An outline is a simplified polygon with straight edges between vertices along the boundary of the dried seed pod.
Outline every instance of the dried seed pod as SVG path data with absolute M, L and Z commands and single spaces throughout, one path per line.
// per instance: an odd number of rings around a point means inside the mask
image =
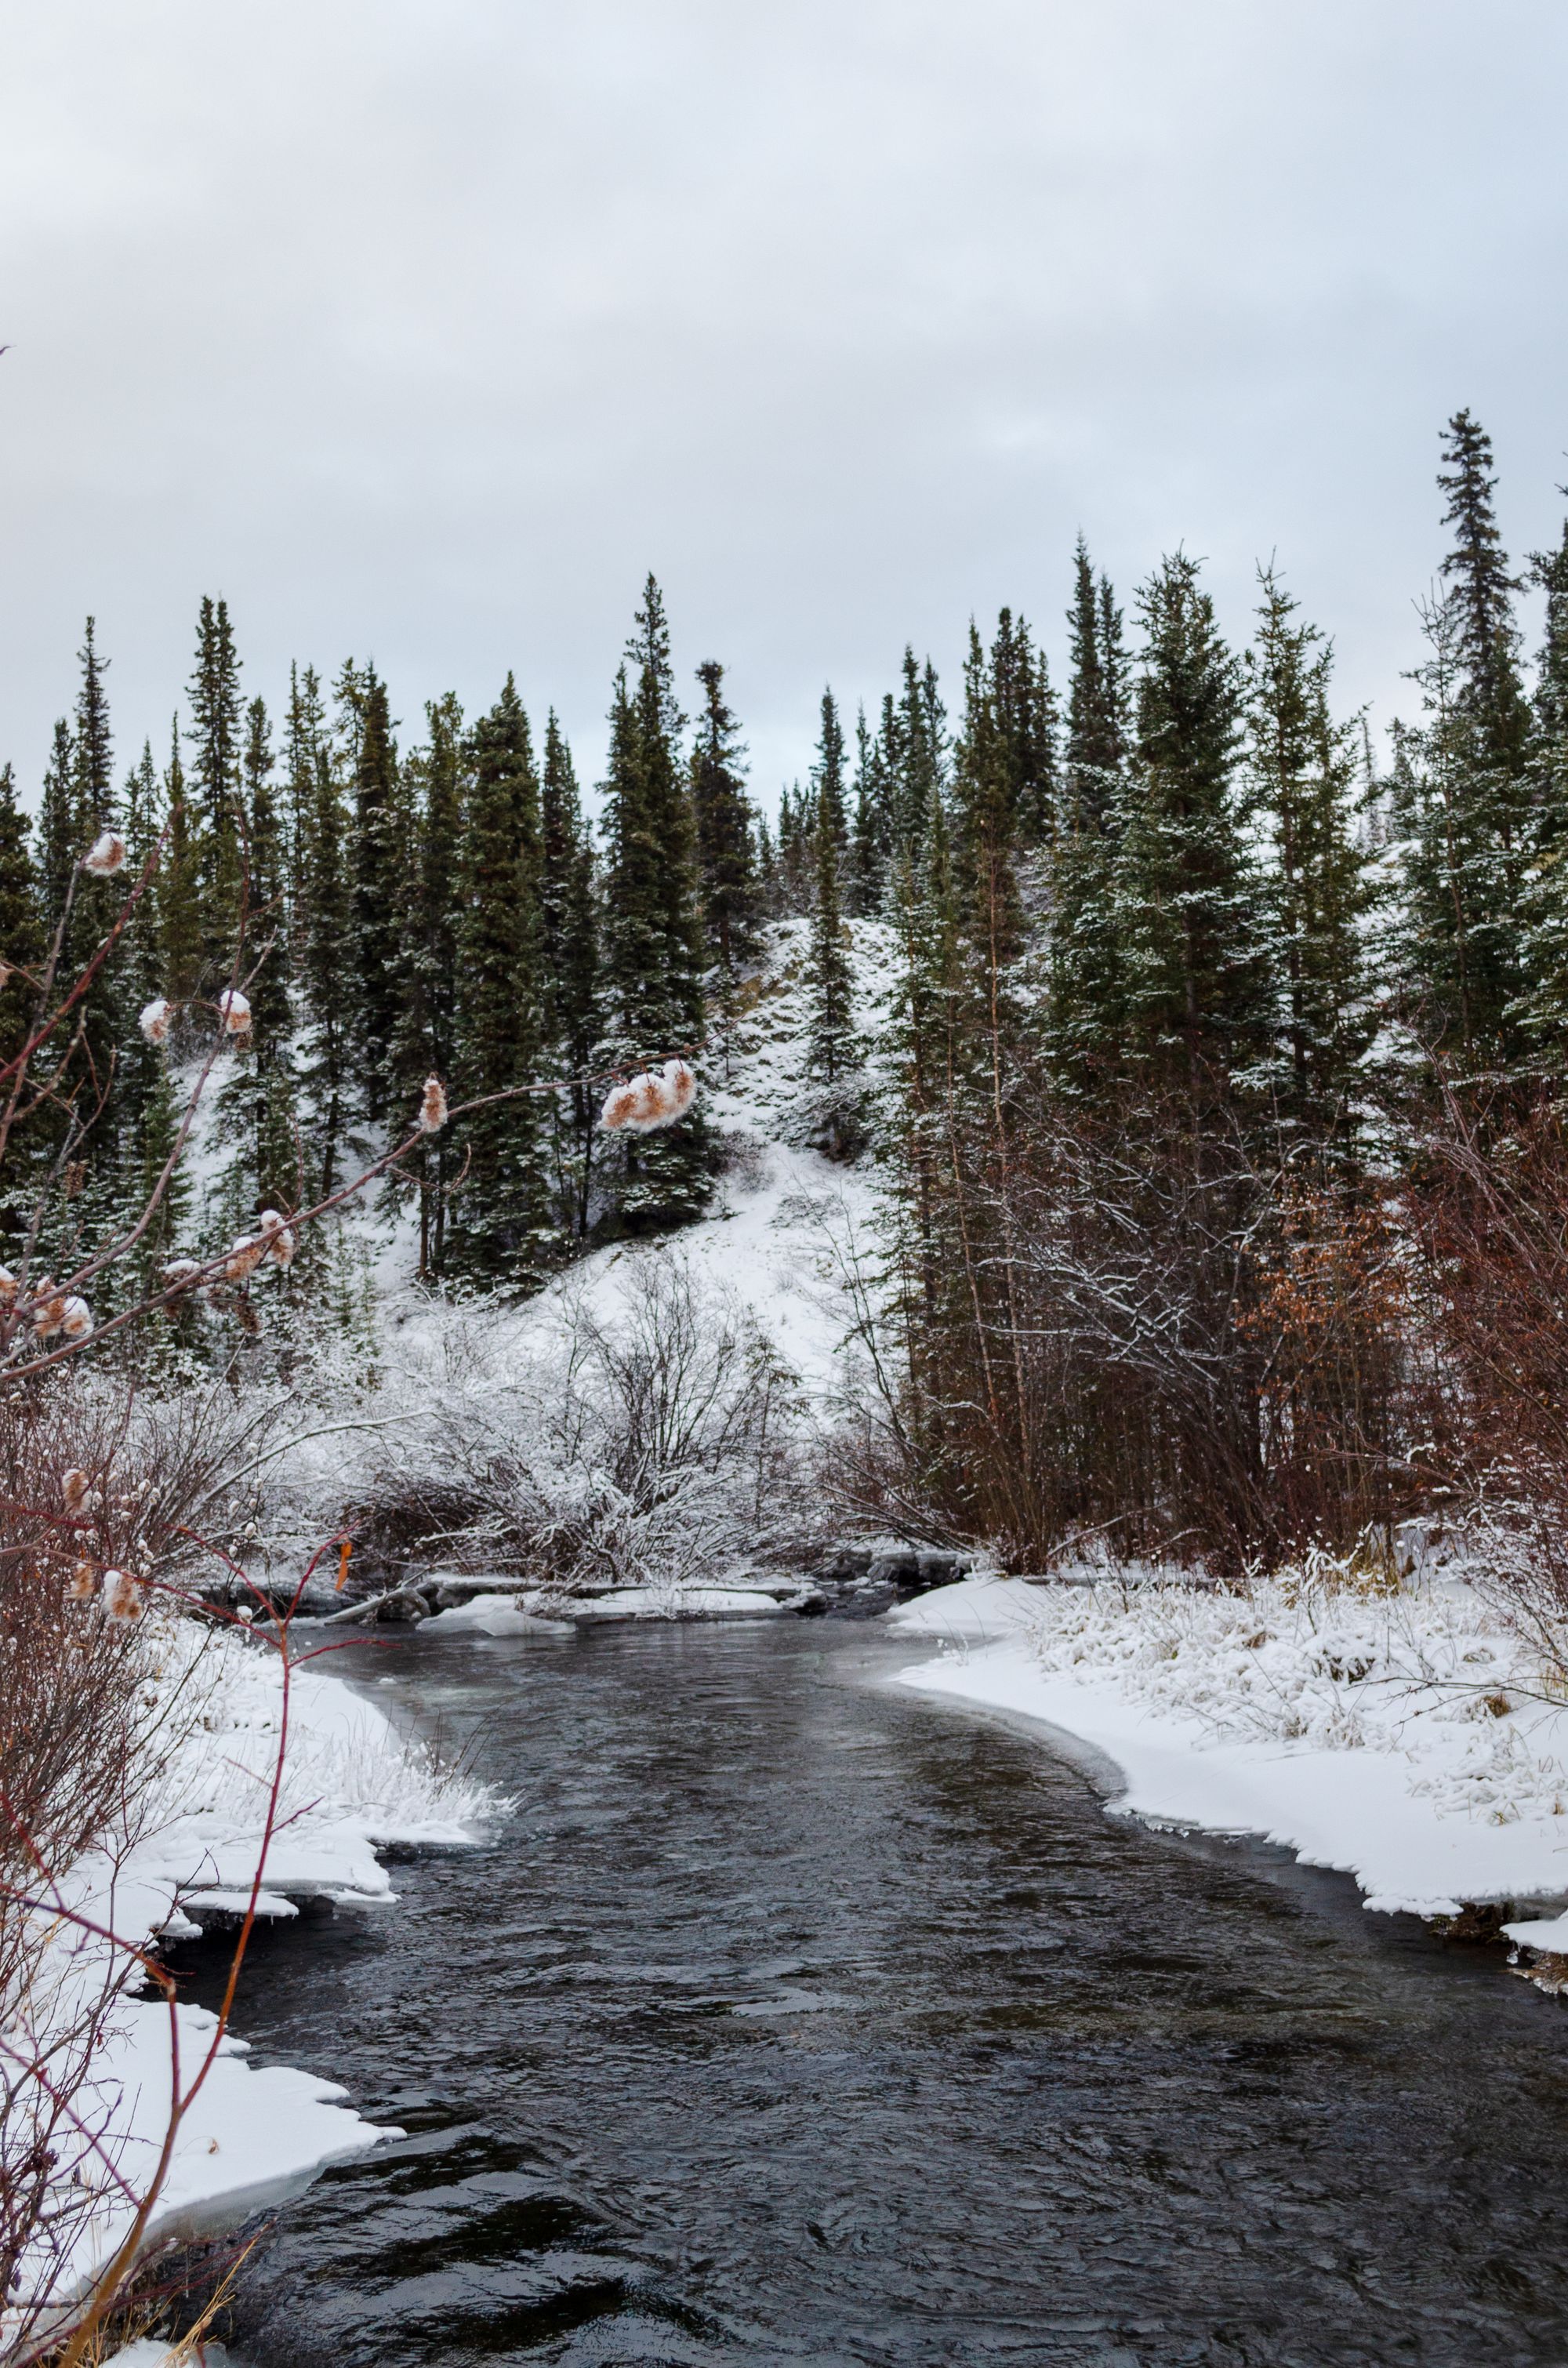
M 291 1263 L 295 1249 L 294 1236 L 284 1217 L 277 1210 L 264 1209 L 257 1221 L 265 1256 L 270 1262 L 285 1268 Z
M 670 1123 L 677 1121 L 690 1105 L 695 1095 L 697 1081 L 693 1072 L 685 1061 L 678 1057 L 665 1062 L 662 1074 L 665 1099 Z
M 226 1031 L 232 1035 L 243 1034 L 249 1030 L 251 1023 L 251 1008 L 247 997 L 238 990 L 231 989 L 221 994 L 218 998 L 218 1009 Z
M 642 1073 L 610 1091 L 601 1111 L 600 1125 L 606 1131 L 650 1132 L 672 1124 L 683 1115 L 695 1094 L 696 1079 L 685 1062 L 675 1058 L 657 1069 Z
M 85 1339 L 90 1336 L 94 1328 L 94 1322 L 88 1304 L 79 1296 L 70 1295 L 63 1300 L 62 1328 L 66 1338 L 74 1340 Z
M 85 1502 L 90 1486 L 88 1474 L 79 1467 L 71 1467 L 62 1474 L 62 1488 L 66 1511 L 71 1514 L 78 1513 Z
M 127 856 L 126 841 L 120 834 L 111 828 L 102 832 L 83 860 L 83 868 L 96 876 L 107 877 L 119 871 L 124 865 Z
M 18 1289 L 17 1280 L 9 1269 L 0 1265 L 0 1309 L 7 1308 L 14 1305 Z
M 255 1269 L 265 1255 L 267 1245 L 260 1237 L 242 1235 L 233 1246 L 222 1269 L 225 1280 L 235 1282 L 244 1281 Z
M 106 1569 L 103 1575 L 103 1599 L 106 1616 L 118 1622 L 128 1623 L 141 1618 L 143 1607 L 142 1583 L 131 1574 L 114 1569 Z
M 149 1001 L 140 1012 L 138 1023 L 141 1032 L 149 1042 L 156 1044 L 166 1041 L 176 1008 L 168 999 L 161 996 Z
M 418 1126 L 425 1132 L 437 1132 L 447 1123 L 449 1113 L 447 1098 L 442 1081 L 433 1074 L 426 1080 L 418 1118 Z
M 188 1257 L 183 1257 L 168 1262 L 162 1270 L 164 1282 L 176 1289 L 186 1288 L 202 1271 L 200 1262 Z
M 74 1565 L 67 1587 L 67 1595 L 72 1601 L 89 1601 L 97 1593 L 98 1575 L 96 1565 L 86 1560 L 79 1560 Z
M 51 1288 L 50 1296 L 37 1300 L 32 1310 L 32 1322 L 39 1339 L 50 1339 L 59 1335 L 64 1324 L 67 1302 L 64 1295 L 53 1292 Z

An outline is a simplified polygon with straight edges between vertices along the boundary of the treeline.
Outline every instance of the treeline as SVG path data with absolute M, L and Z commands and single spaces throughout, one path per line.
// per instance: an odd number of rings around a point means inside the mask
M 226 603 L 202 601 L 187 704 L 161 769 L 151 748 L 116 780 L 104 661 L 89 620 L 74 716 L 58 723 L 35 830 L 28 831 L 9 768 L 0 779 L 0 946 L 14 970 L 0 994 L 0 1060 L 12 1057 L 30 1026 L 36 977 L 62 925 L 61 980 L 88 969 L 132 877 L 162 848 L 121 941 L 80 997 L 58 1095 L 12 1140 L 3 1216 L 12 1236 L 25 1233 L 37 1192 L 55 1187 L 41 1247 L 105 1235 L 142 1203 L 175 1137 L 175 1068 L 212 1041 L 214 999 L 237 987 L 251 1011 L 217 1103 L 221 1213 L 235 1221 L 324 1199 L 416 1104 L 425 1076 L 438 1074 L 455 1103 L 557 1079 L 558 1090 L 499 1101 L 472 1114 L 457 1143 L 434 1137 L 393 1188 L 417 1195 L 426 1274 L 528 1286 L 594 1232 L 680 1223 L 709 1193 L 710 1148 L 699 1118 L 661 1137 L 597 1136 L 594 1077 L 701 1044 L 710 993 L 724 1007 L 756 940 L 765 840 L 744 791 L 742 746 L 717 662 L 700 666 L 695 729 L 680 712 L 659 587 L 651 580 L 613 689 L 599 841 L 586 825 L 571 752 L 553 712 L 536 734 L 510 676 L 490 712 L 468 720 L 453 694 L 428 703 L 419 741 L 403 749 L 387 685 L 371 666 L 347 662 L 328 687 L 312 667 L 295 667 L 281 717 L 245 693 Z M 187 1187 L 165 1199 L 126 1279 L 143 1288 L 189 1217 Z M 101 882 L 79 869 L 81 853 L 107 827 L 124 833 L 128 870 Z M 136 1016 L 155 996 L 181 1014 L 165 1046 L 143 1041 Z
M 1249 649 L 1228 647 L 1197 564 L 1178 551 L 1136 591 L 1131 632 L 1115 592 L 1078 546 L 1065 697 L 1059 702 L 1028 629 L 1006 614 L 989 648 L 972 632 L 961 709 L 949 739 L 933 680 L 913 664 L 861 750 L 853 807 L 836 817 L 837 721 L 825 713 L 816 801 L 785 807 L 779 861 L 804 871 L 803 842 L 817 834 L 819 905 L 840 875 L 850 908 L 885 913 L 901 947 L 896 1094 L 885 1121 L 902 1209 L 896 1256 L 909 1383 L 893 1422 L 867 1446 L 866 1505 L 895 1516 L 935 1502 L 957 1532 L 989 1536 L 1027 1566 L 1074 1537 L 1228 1561 L 1388 1535 L 1397 1517 L 1476 1480 L 1475 1410 L 1496 1406 L 1513 1346 L 1497 1342 L 1483 1388 L 1455 1344 L 1485 1331 L 1455 1307 L 1508 1229 L 1477 1200 L 1477 1178 L 1560 1177 L 1554 1099 L 1568 1029 L 1568 538 L 1528 568 L 1546 597 L 1546 634 L 1527 689 L 1514 574 L 1496 529 L 1490 442 L 1464 412 L 1447 427 L 1439 482 L 1450 541 L 1425 620 L 1419 719 L 1394 731 L 1392 769 L 1377 778 L 1362 719 L 1335 712 L 1332 646 L 1266 569 Z M 838 840 L 833 865 L 819 857 L 830 814 Z
M 1335 704 L 1332 645 L 1267 569 L 1248 647 L 1227 643 L 1197 563 L 1177 551 L 1124 604 L 1079 541 L 1061 689 L 1029 626 L 1010 611 L 971 644 L 952 712 L 931 665 L 906 652 L 897 687 L 852 725 L 826 691 L 812 772 L 766 824 L 748 799 L 741 734 L 716 660 L 698 667 L 684 715 L 659 589 L 651 578 L 611 693 L 608 763 L 593 828 L 554 713 L 536 731 L 510 677 L 486 714 L 435 700 L 410 746 L 372 666 L 295 670 L 282 713 L 246 695 L 224 603 L 203 602 L 187 707 L 161 768 L 151 749 L 116 780 L 103 660 L 88 626 L 74 715 L 59 725 L 34 832 L 6 774 L 0 801 L 0 1056 L 21 1042 L 47 940 L 65 915 L 64 975 L 75 975 L 110 928 L 122 887 L 75 868 L 99 829 L 123 828 L 133 871 L 164 846 L 120 946 L 80 996 L 60 1087 L 12 1141 L 0 1217 L 15 1235 L 52 1178 L 51 1231 L 89 1240 L 142 1203 L 173 1139 L 179 1064 L 214 1032 L 203 1008 L 238 984 L 252 1013 L 219 1096 L 218 1178 L 234 1221 L 321 1199 L 414 1108 L 431 1071 L 455 1101 L 506 1095 L 427 1142 L 387 1189 L 418 1201 L 422 1269 L 432 1278 L 527 1288 L 590 1239 L 685 1222 L 705 1204 L 716 1153 L 699 1114 L 648 1138 L 597 1133 L 595 1078 L 719 1042 L 734 1022 L 766 920 L 808 918 L 812 1138 L 834 1155 L 874 1147 L 894 1184 L 891 1264 L 907 1378 L 888 1424 L 868 1429 L 860 1486 L 869 1512 L 988 1535 L 1029 1563 L 1075 1534 L 1234 1558 L 1382 1530 L 1418 1497 L 1457 1417 L 1455 1340 L 1485 1335 L 1443 1298 L 1474 1224 L 1476 1175 L 1547 1174 L 1568 1019 L 1568 539 L 1516 571 L 1499 541 L 1489 439 L 1468 412 L 1446 429 L 1439 481 L 1448 541 L 1415 680 L 1419 707 L 1379 772 L 1364 720 Z M 874 918 L 892 1019 L 874 1048 L 857 1035 L 848 939 Z M 177 1243 L 188 1212 L 176 1188 L 137 1247 L 143 1281 Z M 163 1048 L 138 1035 L 136 1011 L 160 996 L 185 1015 Z M 1527 580 L 1544 592 L 1545 633 L 1528 670 L 1518 606 Z M 1441 1201 L 1462 1172 L 1471 1203 Z

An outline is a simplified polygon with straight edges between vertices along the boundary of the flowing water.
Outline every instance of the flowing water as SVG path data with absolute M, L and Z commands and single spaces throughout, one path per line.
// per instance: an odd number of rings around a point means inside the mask
M 236 2021 L 260 2060 L 299 2064 L 345 2082 L 360 2110 L 409 2132 L 290 2205 L 244 2277 L 235 2339 L 254 2368 L 520 2362 L 585 2363 L 1072 2363 L 1072 2368 L 1568 2362 L 1568 2016 L 1482 1952 L 1442 1947 L 1412 1920 L 1366 1916 L 1349 1885 L 1241 1844 L 1186 1841 L 1109 1816 L 1087 1780 L 1040 1740 L 874 1681 L 908 1655 L 863 1625 L 786 1621 L 741 1626 L 623 1627 L 554 1638 L 415 1637 L 394 1648 L 356 1647 L 335 1665 L 405 1716 L 440 1725 L 520 1805 L 482 1849 L 404 1859 L 393 1909 L 338 1912 L 257 1940 Z M 186 1956 L 192 1997 L 213 1975 L 199 1948 Z

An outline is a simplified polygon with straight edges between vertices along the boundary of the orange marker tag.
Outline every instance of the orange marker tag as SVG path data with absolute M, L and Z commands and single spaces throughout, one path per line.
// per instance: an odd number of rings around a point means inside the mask
M 341 1592 L 346 1582 L 351 1552 L 351 1541 L 345 1539 L 340 1546 L 339 1569 L 335 1591 Z

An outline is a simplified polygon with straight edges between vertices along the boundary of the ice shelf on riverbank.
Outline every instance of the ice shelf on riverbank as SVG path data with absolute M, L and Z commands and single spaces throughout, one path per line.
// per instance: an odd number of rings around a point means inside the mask
M 83 2291 L 123 2241 L 153 2174 L 168 2126 L 176 2046 L 181 2092 L 187 2096 L 217 2032 L 215 2016 L 192 2005 L 168 2006 L 133 1995 L 142 1978 L 132 1952 L 160 1933 L 190 1937 L 213 1912 L 238 1925 L 259 1866 L 283 1706 L 282 1664 L 267 1646 L 184 1621 L 148 1624 L 148 1688 L 164 1691 L 183 1732 L 125 1844 L 80 1860 L 58 1888 L 60 1907 L 29 1993 L 30 2028 L 44 2049 L 109 1982 L 121 1981 L 73 2108 L 87 2134 L 73 2184 L 92 2191 L 63 2259 L 24 2260 L 20 2304 L 44 2282 L 58 2305 Z M 473 1840 L 477 1823 L 500 1805 L 484 1789 L 441 1770 L 423 1746 L 402 1739 L 381 1710 L 322 1670 L 295 1668 L 290 1684 L 288 1746 L 259 1912 L 290 1917 L 301 1897 L 385 1906 L 395 1898 L 376 1847 L 390 1842 L 452 1845 Z M 242 2042 L 225 2037 L 181 2123 L 142 2246 L 212 2234 L 301 2191 L 326 2166 L 370 2147 L 386 2135 L 343 2103 L 339 2086 L 290 2067 L 251 2068 Z M 70 1917 L 119 1936 L 114 1946 Z
M 1273 1581 L 1233 1594 L 1171 1583 L 1062 1585 L 987 1576 L 938 1589 L 887 1615 L 897 1633 L 931 1638 L 938 1656 L 899 1674 L 909 1687 L 1043 1722 L 1090 1746 L 1122 1771 L 1118 1810 L 1176 1827 L 1264 1836 L 1312 1862 L 1352 1873 L 1371 1908 L 1453 1917 L 1468 1903 L 1561 1901 L 1568 1890 L 1568 1710 L 1551 1699 L 1527 1649 L 1467 1587 L 1435 1583 L 1388 1596 Z M 1534 1949 L 1568 1948 L 1567 1917 L 1506 1928 Z

